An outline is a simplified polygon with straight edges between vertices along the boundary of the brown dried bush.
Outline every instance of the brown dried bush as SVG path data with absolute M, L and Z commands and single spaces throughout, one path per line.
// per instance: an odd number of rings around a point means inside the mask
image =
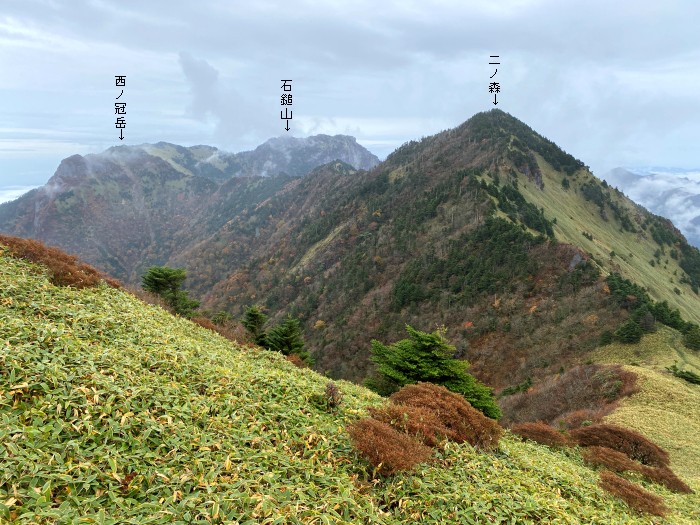
M 398 471 L 409 471 L 417 464 L 425 461 L 432 455 L 432 449 L 409 436 L 396 430 L 386 423 L 370 418 L 363 418 L 351 424 L 348 429 L 353 446 L 381 474 L 390 475 Z
M 680 493 L 693 493 L 692 489 L 672 472 L 669 468 L 663 467 L 650 467 L 633 460 L 623 453 L 606 447 L 595 446 L 591 446 L 586 448 L 581 452 L 585 463 L 596 466 L 602 466 L 612 471 L 619 473 L 628 471 L 640 473 L 645 479 L 665 486 L 670 490 Z
M 609 471 L 602 471 L 600 474 L 599 486 L 608 492 L 618 497 L 624 501 L 632 508 L 639 511 L 659 516 L 664 516 L 668 513 L 668 509 L 665 505 L 662 498 L 623 478 Z
M 615 405 L 610 404 L 598 409 L 581 409 L 572 411 L 565 414 L 555 420 L 554 424 L 565 428 L 569 430 L 583 426 L 602 422 L 603 417 L 612 411 L 613 406 Z
M 607 447 L 625 454 L 630 458 L 638 461 L 645 465 L 660 467 L 668 467 L 670 459 L 667 452 L 638 432 L 633 430 L 609 424 L 598 424 L 571 430 L 570 435 L 577 444 L 584 446 L 598 446 Z
M 193 317 L 190 320 L 198 325 L 213 331 L 225 338 L 237 343 L 246 344 L 250 342 L 247 332 L 242 326 L 241 324 L 235 321 L 228 321 L 223 324 L 216 324 L 208 318 L 202 317 Z
M 58 286 L 71 286 L 77 288 L 95 287 L 102 281 L 114 288 L 123 288 L 118 280 L 108 277 L 93 267 L 78 260 L 77 256 L 69 255 L 57 248 L 49 247 L 34 239 L 24 239 L 0 234 L 0 245 L 6 246 L 13 257 L 39 264 L 47 268 L 50 282 Z
M 298 354 L 290 354 L 286 356 L 285 357 L 287 361 L 288 361 L 298 368 L 308 368 L 308 366 Z
M 391 401 L 396 404 L 411 406 L 428 409 L 434 412 L 448 433 L 446 437 L 459 443 L 468 442 L 474 447 L 484 449 L 492 449 L 496 448 L 503 431 L 502 427 L 495 421 L 485 416 L 478 410 L 474 408 L 461 396 L 450 391 L 445 387 L 429 383 L 419 383 L 412 385 L 407 385 L 390 397 Z
M 232 341 L 242 344 L 252 344 L 252 339 L 251 335 L 239 321 L 235 320 L 229 320 L 222 324 L 215 324 L 216 330 L 222 336 Z
M 679 493 L 693 493 L 694 491 L 673 472 L 673 471 L 666 467 L 651 467 L 643 465 L 641 467 L 641 474 L 650 481 L 663 485 L 672 491 Z
M 526 391 L 503 397 L 498 401 L 503 413 L 501 423 L 505 425 L 525 422 L 542 421 L 551 424 L 566 414 L 580 410 L 603 411 L 603 415 L 610 413 L 615 406 L 614 402 L 637 391 L 636 383 L 637 375 L 617 365 L 604 365 L 593 364 L 576 366 L 563 373 L 552 376 L 535 385 Z
M 217 332 L 217 326 L 210 320 L 204 317 L 191 317 L 190 321 L 204 328 L 208 329 L 212 331 Z
M 343 393 L 339 388 L 334 382 L 331 381 L 326 384 L 326 387 L 324 393 L 324 397 L 328 408 L 333 409 L 337 408 L 341 404 L 344 397 Z
M 627 471 L 641 472 L 643 465 L 631 459 L 625 454 L 607 447 L 599 446 L 591 446 L 586 448 L 582 452 L 582 456 L 586 464 L 594 466 L 602 466 L 614 472 L 619 473 Z
M 524 423 L 516 424 L 511 427 L 512 432 L 522 437 L 550 447 L 563 447 L 569 445 L 569 440 L 567 436 L 546 423 L 541 421 L 533 423 Z
M 435 412 L 427 408 L 391 403 L 380 408 L 369 408 L 370 415 L 375 419 L 391 426 L 395 429 L 417 439 L 427 446 L 433 447 L 437 446 L 442 438 L 448 438 L 452 436 L 452 431 L 444 426 Z
M 151 292 L 146 291 L 142 289 L 131 286 L 127 286 L 127 291 L 145 303 L 158 306 L 171 313 L 174 315 L 174 310 L 166 302 L 161 296 Z

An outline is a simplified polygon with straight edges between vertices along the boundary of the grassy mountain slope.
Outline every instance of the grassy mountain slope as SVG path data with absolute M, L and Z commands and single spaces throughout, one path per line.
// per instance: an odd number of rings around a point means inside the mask
M 600 181 L 584 169 L 569 177 L 555 170 L 539 156 L 538 163 L 541 170 L 544 189 L 539 189 L 535 183 L 525 179 L 520 186 L 522 194 L 537 207 L 544 209 L 545 216 L 557 219 L 554 229 L 556 237 L 563 242 L 574 244 L 591 254 L 605 273 L 614 271 L 637 283 L 642 283 L 657 302 L 665 300 L 680 310 L 685 319 L 700 322 L 699 296 L 691 289 L 690 284 L 681 282 L 684 271 L 679 264 L 669 253 L 672 248 L 667 245 L 658 259 L 653 256 L 661 247 L 648 231 L 640 226 L 647 220 L 657 222 L 660 228 L 669 226 L 617 191 L 600 185 Z M 597 187 L 610 196 L 610 200 L 632 220 L 636 232 L 626 230 L 607 204 L 604 208 L 607 220 L 601 220 L 600 206 L 582 197 L 585 185 Z M 567 190 L 561 184 L 566 178 L 570 182 Z M 586 237 L 584 233 L 590 234 L 592 238 Z M 654 267 L 649 263 L 654 259 Z
M 664 521 L 636 514 L 597 488 L 597 473 L 583 465 L 576 450 L 556 452 L 531 443 L 521 443 L 507 434 L 496 453 L 478 453 L 467 445 L 451 445 L 430 464 L 421 465 L 416 472 L 373 481 L 367 467 L 352 451 L 343 426 L 381 399 L 361 387 L 340 381 L 346 399 L 336 412 L 328 412 L 313 402 L 328 380 L 312 371 L 296 369 L 277 354 L 239 346 L 108 286 L 79 290 L 51 285 L 40 267 L 11 258 L 0 248 L 0 451 L 0 517 L 10 524 L 75 523 L 367 523 L 568 523 L 605 524 L 696 523 L 699 496 L 672 494 L 655 485 L 646 488 L 663 495 L 674 512 Z
M 600 363 L 621 363 L 638 375 L 641 392 L 622 401 L 619 408 L 606 419 L 641 431 L 670 452 L 674 470 L 687 478 L 700 482 L 700 390 L 700 385 L 691 384 L 670 374 L 665 368 L 676 363 L 684 369 L 700 374 L 700 355 L 685 348 L 677 331 L 665 327 L 652 334 L 646 335 L 638 345 L 611 344 L 592 352 L 591 358 Z

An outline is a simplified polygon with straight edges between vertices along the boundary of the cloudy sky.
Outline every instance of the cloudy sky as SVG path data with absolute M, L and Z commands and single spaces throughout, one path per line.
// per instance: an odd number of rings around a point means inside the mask
M 632 2 L 542 0 L 428 1 L 303 0 L 236 2 L 229 0 L 170 1 L 160 0 L 1 0 L 0 17 L 0 190 L 17 192 L 45 182 L 65 156 L 98 152 L 114 145 L 166 141 L 184 145 L 209 144 L 231 151 L 249 150 L 270 137 L 286 133 L 280 117 L 281 79 L 292 79 L 293 111 L 290 134 L 301 136 L 318 133 L 349 134 L 382 158 L 403 142 L 456 126 L 477 112 L 494 108 L 488 82 L 500 82 L 499 105 L 591 166 L 597 174 L 619 165 L 655 165 L 700 168 L 700 3 L 695 0 L 640 0 Z M 120 143 L 115 123 L 116 75 L 125 75 L 126 139 Z M 498 73 L 489 63 L 491 55 L 499 55 Z

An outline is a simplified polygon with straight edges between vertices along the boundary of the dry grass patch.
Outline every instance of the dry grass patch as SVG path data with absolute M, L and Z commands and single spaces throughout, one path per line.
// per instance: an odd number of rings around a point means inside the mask
M 586 448 L 581 452 L 585 463 L 594 466 L 601 466 L 617 473 L 622 473 L 628 471 L 633 471 L 640 472 L 643 465 L 629 458 L 626 454 L 610 448 L 601 446 L 591 446 Z
M 689 494 L 694 492 L 691 488 L 676 475 L 671 469 L 664 467 L 649 467 L 642 464 L 640 472 L 647 480 L 663 485 L 670 490 L 678 493 Z

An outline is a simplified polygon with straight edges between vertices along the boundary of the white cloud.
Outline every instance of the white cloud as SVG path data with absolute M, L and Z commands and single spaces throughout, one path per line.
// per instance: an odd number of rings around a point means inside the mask
M 618 187 L 629 197 L 654 213 L 670 219 L 676 225 L 692 244 L 700 247 L 700 170 L 687 170 L 663 168 L 630 168 L 626 170 L 618 169 L 606 174 L 604 178 L 610 183 Z
M 5 167 L 5 155 L 23 153 L 29 163 L 37 151 L 56 150 L 55 167 L 62 158 L 53 142 L 77 145 L 71 153 L 83 154 L 116 145 L 112 110 L 113 74 L 127 74 L 127 140 L 130 144 L 165 140 L 186 145 L 203 143 L 238 152 L 282 133 L 279 116 L 279 79 L 294 78 L 294 133 L 353 132 L 367 144 L 382 144 L 381 156 L 403 143 L 461 123 L 473 114 L 493 107 L 486 88 L 491 74 L 487 56 L 497 53 L 502 61 L 497 77 L 502 86 L 499 108 L 507 110 L 600 172 L 617 165 L 649 163 L 687 166 L 700 165 L 696 145 L 700 138 L 700 34 L 697 30 L 700 4 L 694 0 L 619 2 L 590 0 L 584 9 L 572 9 L 570 3 L 553 0 L 466 1 L 442 0 L 427 3 L 414 0 L 359 1 L 264 0 L 245 4 L 213 0 L 195 2 L 76 0 L 69 2 L 26 0 L 4 3 L 0 23 L 0 64 L 1 112 L 4 128 L 50 131 L 0 136 L 3 140 L 27 141 L 12 153 L 8 142 L 0 153 L 0 184 L 18 182 Z
M 0 188 L 0 204 L 6 202 L 13 200 L 19 197 L 25 193 L 36 187 L 37 186 L 26 186 L 22 187 L 10 187 Z

